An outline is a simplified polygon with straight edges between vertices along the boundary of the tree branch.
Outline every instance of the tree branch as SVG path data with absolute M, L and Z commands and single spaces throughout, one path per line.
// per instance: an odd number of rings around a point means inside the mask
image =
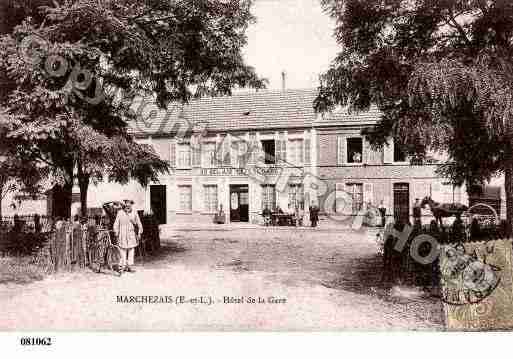
M 467 45 L 470 46 L 471 44 L 470 40 L 469 40 L 465 31 L 462 27 L 457 21 L 456 19 L 452 8 L 448 8 L 449 14 L 449 20 L 445 20 L 447 24 L 455 29 L 459 32 L 460 36 Z

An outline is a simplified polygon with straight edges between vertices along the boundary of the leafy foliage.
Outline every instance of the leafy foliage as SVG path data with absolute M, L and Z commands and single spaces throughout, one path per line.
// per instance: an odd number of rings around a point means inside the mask
M 123 183 L 133 178 L 144 184 L 157 179 L 159 174 L 168 171 L 168 164 L 159 159 L 153 149 L 136 143 L 128 133 L 127 122 L 135 118 L 131 103 L 138 96 L 151 96 L 163 109 L 173 102 L 185 102 L 196 96 L 229 94 L 235 86 L 263 88 L 266 83 L 243 61 L 241 50 L 246 42 L 245 29 L 254 19 L 250 12 L 251 1 L 220 2 L 208 0 L 68 0 L 49 3 L 43 1 L 26 2 L 13 6 L 31 17 L 22 17 L 22 22 L 16 26 L 10 24 L 8 28 L 13 30 L 0 38 L 0 73 L 7 74 L 3 80 L 7 95 L 0 98 L 0 105 L 6 110 L 0 126 L 17 158 L 38 163 L 40 169 L 60 183 L 73 183 L 73 177 L 78 176 L 80 187 L 86 189 L 90 180 L 97 181 L 105 178 Z M 43 49 L 36 61 L 29 61 L 20 54 L 20 46 L 27 37 L 42 39 Z
M 451 178 L 457 184 L 466 183 L 472 185 L 503 171 L 510 165 L 512 99 L 513 87 L 511 65 L 513 25 L 513 3 L 499 0 L 415 0 L 411 1 L 391 0 L 322 0 L 323 7 L 337 22 L 335 37 L 343 48 L 321 80 L 320 94 L 315 103 L 316 111 L 327 111 L 337 104 L 346 105 L 353 111 L 364 111 L 375 103 L 384 115 L 375 127 L 363 131 L 373 146 L 382 146 L 390 134 L 411 155 L 422 158 L 430 151 L 447 153 L 449 161 L 440 167 L 440 173 Z

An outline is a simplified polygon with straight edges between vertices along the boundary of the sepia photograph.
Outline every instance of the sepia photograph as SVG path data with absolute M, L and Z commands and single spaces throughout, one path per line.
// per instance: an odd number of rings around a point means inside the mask
M 122 333 L 231 332 L 436 332 L 509 332 L 513 327 L 513 2 L 502 0 L 0 0 L 0 317 L 0 333 L 14 333 L 19 347 L 51 347 L 55 342 L 54 332 Z

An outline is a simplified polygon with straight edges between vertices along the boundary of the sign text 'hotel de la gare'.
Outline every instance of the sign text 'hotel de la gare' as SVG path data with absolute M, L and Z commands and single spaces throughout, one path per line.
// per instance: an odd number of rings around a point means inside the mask
M 256 167 L 242 168 L 223 167 L 219 168 L 201 168 L 201 175 L 206 176 L 250 176 L 254 174 L 261 176 L 277 176 L 281 174 L 283 168 L 279 167 L 258 167 L 254 166 Z

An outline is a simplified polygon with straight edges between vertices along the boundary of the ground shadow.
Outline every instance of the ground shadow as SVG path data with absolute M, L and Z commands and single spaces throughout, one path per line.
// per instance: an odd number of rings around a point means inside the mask
M 175 242 L 171 240 L 167 240 L 161 243 L 161 247 L 157 250 L 152 253 L 147 253 L 144 258 L 136 257 L 136 260 L 144 264 L 144 266 L 153 266 L 168 265 L 171 258 L 179 254 L 185 253 L 191 249 L 179 243 Z
M 382 281 L 382 258 L 376 254 L 376 256 L 372 256 L 350 260 L 350 264 L 331 265 L 328 270 L 336 273 L 336 278 L 321 282 L 321 284 L 327 288 L 345 290 L 361 294 L 368 294 L 375 290 L 386 290 L 390 285 Z M 351 270 L 347 271 L 349 267 Z

